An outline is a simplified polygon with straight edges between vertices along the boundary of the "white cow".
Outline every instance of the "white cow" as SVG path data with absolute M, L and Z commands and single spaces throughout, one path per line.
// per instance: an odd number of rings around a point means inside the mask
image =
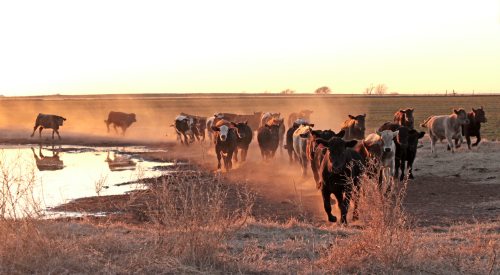
M 298 158 L 302 171 L 302 176 L 307 176 L 307 165 L 309 161 L 307 155 L 307 149 L 306 151 L 308 141 L 312 128 L 310 125 L 301 125 L 293 132 L 293 147 L 295 154 Z
M 394 177 L 395 171 L 395 163 L 396 145 L 394 141 L 394 137 L 395 139 L 400 131 L 385 130 L 381 132 L 377 132 L 377 135 L 379 135 L 382 142 L 382 155 L 380 158 L 380 167 L 379 184 L 382 184 L 382 182 L 391 183 Z
M 469 119 L 467 118 L 467 114 L 464 109 L 460 108 L 459 110 L 454 109 L 452 114 L 448 115 L 444 115 L 432 116 L 428 117 L 421 125 L 421 127 L 427 127 L 428 131 L 431 141 L 431 153 L 435 154 L 435 144 L 438 139 L 441 141 L 447 139 L 448 145 L 451 149 L 453 154 L 455 150 L 455 146 L 452 139 L 459 139 L 458 149 L 463 141 L 462 132 L 462 125 L 469 124 Z

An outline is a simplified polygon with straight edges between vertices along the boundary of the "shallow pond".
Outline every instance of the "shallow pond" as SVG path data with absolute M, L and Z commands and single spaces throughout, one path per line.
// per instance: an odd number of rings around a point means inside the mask
M 174 163 L 145 161 L 138 152 L 152 152 L 144 147 L 110 147 L 46 146 L 35 145 L 31 146 L 0 146 L 0 171 L 2 194 L 0 201 L 0 210 L 4 216 L 24 216 L 31 213 L 34 204 L 46 215 L 51 215 L 50 208 L 78 198 L 100 195 L 112 195 L 123 194 L 129 191 L 144 187 L 139 183 L 139 179 L 157 177 L 166 172 L 160 167 L 174 165 Z

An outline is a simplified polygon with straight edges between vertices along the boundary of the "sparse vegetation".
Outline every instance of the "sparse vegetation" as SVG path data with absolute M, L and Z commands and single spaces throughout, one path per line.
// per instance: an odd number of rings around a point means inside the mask
M 330 88 L 326 86 L 322 86 L 324 87 L 321 87 L 317 89 L 316 89 L 314 93 L 317 94 L 331 94 L 332 92 Z

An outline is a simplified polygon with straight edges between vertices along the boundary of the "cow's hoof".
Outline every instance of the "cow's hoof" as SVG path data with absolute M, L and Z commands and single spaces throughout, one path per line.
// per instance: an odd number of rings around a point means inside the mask
M 337 220 L 336 216 L 330 215 L 328 217 L 329 222 L 335 223 Z
M 359 214 L 355 213 L 353 213 L 353 215 L 352 220 L 355 221 L 359 220 Z
M 400 181 L 404 181 L 404 176 L 402 174 L 400 177 Z
M 414 179 L 414 178 L 413 174 L 410 174 L 409 177 L 409 179 Z

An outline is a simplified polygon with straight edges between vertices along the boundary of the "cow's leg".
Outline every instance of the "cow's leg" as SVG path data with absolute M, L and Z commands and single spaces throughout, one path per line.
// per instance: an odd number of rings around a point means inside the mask
M 402 169 L 401 167 L 401 163 L 400 159 L 396 157 L 394 161 L 395 168 L 394 171 L 394 178 L 398 178 L 399 176 L 399 171 L 400 167 Z M 404 170 L 401 171 L 401 178 L 405 177 L 404 176 Z
M 122 136 L 124 136 L 126 132 L 127 128 L 125 126 L 121 126 L 122 130 Z
M 232 163 L 233 151 L 230 150 L 227 154 L 227 160 L 226 171 L 228 171 L 232 169 Z
M 343 188 L 339 186 L 336 186 L 333 191 L 334 194 L 336 198 L 338 207 L 339 207 L 341 214 L 341 223 L 343 224 L 347 224 L 347 216 L 348 206 L 350 202 L 350 192 L 346 192 L 346 197 L 344 200 Z
M 187 146 L 189 146 L 189 142 L 188 137 L 185 132 L 182 132 L 182 134 L 184 138 L 184 144 Z
M 43 126 L 40 126 L 39 131 L 39 138 L 41 139 L 42 138 L 41 134 L 43 129 Z
M 436 152 L 435 148 L 437 140 L 437 137 L 433 136 L 430 132 L 429 134 L 431 137 L 431 153 L 435 155 L 435 156 L 437 155 Z
M 247 155 L 248 151 L 248 146 L 244 146 L 246 147 L 242 149 L 241 154 L 241 158 L 244 163 L 246 160 Z
M 116 134 L 118 134 L 117 127 L 117 125 L 115 124 L 113 124 L 114 129 Z
M 330 196 L 331 193 L 329 189 L 326 185 L 327 184 L 323 184 L 322 193 L 323 202 L 324 206 L 324 209 L 328 217 L 328 221 L 331 222 L 336 222 L 337 220 L 337 218 L 333 215 L 332 214 L 332 209 L 331 205 Z
M 310 164 L 311 166 L 311 171 L 312 169 L 314 179 L 316 184 L 316 187 L 318 190 L 319 186 L 319 176 L 318 169 L 316 167 L 315 160 L 313 159 Z
M 218 162 L 217 169 L 217 170 L 221 169 L 221 152 L 219 152 L 219 149 L 218 151 L 217 146 L 215 150 L 216 152 Z
M 447 134 L 446 133 L 446 137 L 448 144 L 448 145 L 451 149 L 451 152 L 454 153 L 455 151 L 455 146 L 452 139 L 451 135 Z
M 413 172 L 412 174 L 413 170 L 413 165 L 414 159 L 412 158 L 411 157 L 408 161 L 409 178 L 410 179 L 414 179 Z
M 233 157 L 236 163 L 237 161 L 238 163 L 238 147 L 236 147 L 234 151 Z
M 58 129 L 54 129 L 52 134 L 54 138 L 54 132 L 57 133 L 59 141 L 60 139 L 61 141 L 61 139 Z
M 476 141 L 473 145 L 472 143 L 472 146 L 478 146 L 478 144 L 479 144 L 481 140 L 481 136 L 479 132 L 478 132 Z M 467 142 L 469 146 L 469 149 L 471 149 L 470 145 L 471 141 L 470 140 L 470 136 L 466 136 Z
M 353 200 L 354 204 L 353 213 L 353 221 L 357 221 L 359 218 L 359 212 L 358 207 L 360 195 L 360 187 L 359 183 L 357 179 L 355 179 L 354 188 Z
M 400 160 L 396 160 L 400 163 L 396 164 L 396 172 L 398 171 L 398 167 L 400 167 L 401 171 L 401 173 L 400 180 L 403 181 L 405 177 L 406 173 L 406 169 L 405 164 L 406 166 L 405 160 L 399 159 Z M 397 174 L 396 177 L 397 179 Z
M 107 132 L 108 134 L 110 130 L 109 125 L 110 123 L 107 121 L 105 121 L 107 128 Z
M 39 125 L 37 124 L 35 124 L 33 131 L 30 137 L 33 137 L 35 133 L 35 132 Z

